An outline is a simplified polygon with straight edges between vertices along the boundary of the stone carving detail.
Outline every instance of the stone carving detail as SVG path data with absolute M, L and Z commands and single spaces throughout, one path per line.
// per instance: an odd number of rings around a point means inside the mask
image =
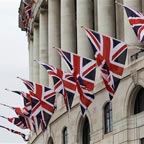
M 131 71 L 131 76 L 133 81 L 136 86 L 138 82 L 138 79 L 137 70 L 135 69 Z

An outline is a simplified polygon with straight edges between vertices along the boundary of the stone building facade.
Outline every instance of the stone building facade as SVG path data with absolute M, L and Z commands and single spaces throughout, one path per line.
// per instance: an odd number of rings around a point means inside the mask
M 44 136 L 41 132 L 36 136 L 33 132 L 30 136 L 29 144 L 144 144 L 144 54 L 137 48 L 143 48 L 143 45 L 139 43 L 133 31 L 128 22 L 126 14 L 123 8 L 115 3 L 115 0 L 35 0 L 35 2 L 32 6 L 33 17 L 27 21 L 30 27 L 30 32 L 28 36 L 29 62 L 29 80 L 51 87 L 52 87 L 52 81 L 45 70 L 32 61 L 35 60 L 39 60 L 42 62 L 47 63 L 66 71 L 68 70 L 64 62 L 63 62 L 53 46 L 59 47 L 63 50 L 72 52 L 93 59 L 94 57 L 85 33 L 81 26 L 85 26 L 106 35 L 114 37 L 123 41 L 129 45 L 127 59 L 122 79 L 113 99 L 112 102 L 109 102 L 108 92 L 106 91 L 98 69 L 95 85 L 95 99 L 88 109 L 85 118 L 82 117 L 80 108 L 78 95 L 75 96 L 71 112 L 67 114 L 62 96 L 57 96 L 57 107 L 51 119 L 47 130 Z M 142 12 L 144 11 L 144 0 L 116 0 L 119 2 Z M 22 14 L 24 8 L 21 1 L 19 10 L 19 14 Z M 19 26 L 23 31 L 24 29 L 21 22 L 19 19 Z

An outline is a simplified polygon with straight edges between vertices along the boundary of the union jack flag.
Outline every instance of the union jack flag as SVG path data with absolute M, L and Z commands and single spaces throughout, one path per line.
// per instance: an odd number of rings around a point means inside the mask
M 29 117 L 31 113 L 32 106 L 31 102 L 31 98 L 30 94 L 22 91 L 14 91 L 6 89 L 4 89 L 12 92 L 13 92 L 22 96 L 24 101 L 24 105 L 25 107 L 21 109 L 21 110 L 24 115 Z M 17 108 L 16 110 L 18 111 Z M 16 111 L 16 113 L 17 113 L 17 112 Z
M 129 22 L 135 33 L 138 38 L 139 41 L 143 43 L 144 41 L 144 15 L 140 12 L 133 9 L 127 6 L 123 5 L 122 5 L 125 9 Z
M 68 66 L 68 67 L 73 74 L 75 78 L 78 74 L 81 77 L 85 86 L 88 90 L 93 91 L 95 82 L 96 68 L 96 62 L 93 60 L 80 56 L 76 54 L 64 51 L 60 50 L 62 49 L 57 48 L 56 49 L 58 52 L 63 58 Z
M 114 94 L 118 87 L 120 80 L 122 76 L 126 59 L 127 51 L 127 44 L 111 37 L 106 36 L 98 33 L 94 31 L 87 28 L 85 28 L 85 31 L 88 38 L 92 46 L 93 51 L 97 62 L 98 66 L 100 66 L 102 74 L 102 78 L 107 89 L 109 93 L 110 99 L 112 99 Z
M 31 5 L 30 4 L 25 1 L 27 0 L 23 0 L 24 7 L 25 13 L 28 19 L 31 19 L 32 17 Z
M 76 90 L 76 84 L 75 82 L 72 74 L 65 72 L 60 69 L 54 67 L 50 65 L 37 61 L 40 64 L 47 70 L 48 74 L 52 76 L 53 78 L 54 86 L 54 90 L 59 93 L 60 93 L 64 96 L 64 100 L 67 110 L 70 111 L 72 104 L 73 100 Z
M 76 80 L 77 82 L 77 86 L 78 92 L 80 95 L 80 103 L 82 114 L 84 117 L 86 113 L 86 111 L 92 102 L 93 102 L 94 96 L 93 92 L 88 90 L 85 86 L 85 84 L 83 82 L 82 78 L 79 76 L 77 76 L 77 80 Z
M 1 116 L 1 117 L 6 119 L 10 122 L 17 126 L 18 127 L 22 129 L 27 129 L 26 125 L 24 121 L 18 117 L 6 118 L 8 117 Z
M 23 129 L 26 129 L 27 128 L 33 131 L 34 130 L 35 130 L 34 122 L 31 120 L 33 119 L 25 115 L 22 108 L 9 106 L 5 104 L 0 103 L 2 104 L 1 105 L 5 106 L 15 111 L 15 113 L 19 116 L 17 117 L 11 118 L 7 118 L 3 116 L 0 116 L 6 119 L 12 123 Z
M 26 86 L 28 88 L 31 98 L 32 107 L 31 116 L 37 117 L 35 116 L 37 116 L 39 126 L 42 123 L 45 127 L 42 128 L 46 129 L 47 127 L 47 125 L 50 119 L 52 114 L 53 114 L 54 109 L 54 105 L 56 93 L 55 91 L 49 88 L 33 82 L 20 78 Z
M 4 126 L 0 125 L 0 127 L 5 129 L 15 134 L 17 134 L 21 136 L 22 136 L 23 140 L 25 141 L 29 141 L 28 137 L 27 139 L 26 136 L 26 135 L 18 131 L 11 129 L 8 128 Z
M 78 91 L 80 95 L 80 102 L 83 116 L 84 114 L 85 116 L 85 112 L 88 107 L 92 102 L 92 101 L 94 98 L 94 96 L 92 92 L 94 88 L 95 79 L 96 71 L 96 62 L 93 60 L 79 56 L 79 55 L 63 51 L 61 49 L 57 48 L 56 48 L 58 52 L 64 59 L 69 68 L 72 73 L 77 84 Z

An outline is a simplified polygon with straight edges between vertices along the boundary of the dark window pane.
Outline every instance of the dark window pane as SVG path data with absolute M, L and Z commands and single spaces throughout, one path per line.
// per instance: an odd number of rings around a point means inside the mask
M 67 128 L 64 128 L 63 133 L 63 144 L 68 144 L 68 137 Z
M 83 128 L 83 138 L 82 141 L 83 139 L 83 144 L 90 144 L 90 128 L 88 118 L 86 116 Z
M 140 140 L 140 144 L 144 144 L 144 138 L 141 138 Z
M 141 88 L 136 97 L 134 109 L 134 114 L 140 113 L 140 112 L 144 111 L 144 88 Z
M 48 141 L 48 144 L 54 144 L 53 141 L 54 140 L 50 137 Z

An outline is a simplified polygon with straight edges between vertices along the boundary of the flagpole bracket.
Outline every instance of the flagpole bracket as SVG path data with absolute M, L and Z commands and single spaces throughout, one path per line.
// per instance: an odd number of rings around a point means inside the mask
M 139 84 L 138 83 L 138 76 L 136 68 L 135 70 L 134 68 L 131 72 L 131 77 L 135 85 Z

